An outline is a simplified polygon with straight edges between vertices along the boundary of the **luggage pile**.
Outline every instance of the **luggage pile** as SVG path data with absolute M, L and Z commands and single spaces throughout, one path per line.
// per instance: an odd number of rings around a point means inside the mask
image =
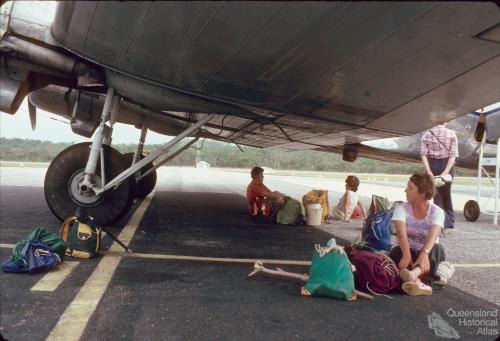
M 44 228 L 38 227 L 27 236 L 16 244 L 12 251 L 11 257 L 1 265 L 4 272 L 32 273 L 49 270 L 60 264 L 64 255 L 76 258 L 90 258 L 95 256 L 99 252 L 101 244 L 101 228 L 95 224 L 91 218 L 83 220 L 72 216 L 63 223 L 60 235 L 46 231 Z

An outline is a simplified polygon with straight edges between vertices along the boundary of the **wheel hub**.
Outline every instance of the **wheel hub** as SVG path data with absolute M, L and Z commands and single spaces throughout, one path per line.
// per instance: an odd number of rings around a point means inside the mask
M 96 195 L 92 189 L 86 186 L 80 186 L 83 180 L 85 175 L 83 169 L 77 171 L 72 175 L 68 184 L 68 191 L 71 198 L 77 205 L 82 206 L 91 207 L 99 205 L 105 198 Z M 102 181 L 98 175 L 94 175 L 93 178 L 95 183 L 99 183 Z

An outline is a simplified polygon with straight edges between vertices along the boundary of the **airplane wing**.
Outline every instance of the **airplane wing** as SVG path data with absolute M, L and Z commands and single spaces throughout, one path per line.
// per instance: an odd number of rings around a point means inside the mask
M 59 2 L 49 38 L 43 41 L 62 47 L 66 55 L 77 56 L 94 82 L 113 87 L 129 102 L 159 113 L 168 112 L 196 113 L 215 113 L 220 115 L 211 122 L 214 138 L 247 145 L 295 150 L 304 149 L 328 150 L 332 146 L 417 133 L 438 123 L 458 117 L 500 99 L 500 10 L 494 3 L 384 2 L 116 2 L 69 2 Z M 34 35 L 19 24 L 20 18 L 13 18 L 11 34 L 3 43 Z M 68 86 L 58 79 L 46 79 L 47 83 Z
M 73 132 L 94 138 L 89 151 L 88 144 L 73 147 L 57 156 L 47 173 L 45 191 L 49 207 L 61 219 L 74 212 L 75 205 L 94 207 L 94 215 L 106 222 L 115 221 L 131 206 L 126 181 L 161 153 L 138 160 L 147 129 L 176 137 L 172 145 L 187 136 L 204 137 L 251 146 L 296 150 L 336 151 L 340 146 L 358 144 L 364 141 L 415 134 L 442 122 L 451 120 L 500 100 L 500 10 L 494 3 L 482 2 L 202 2 L 176 2 L 60 1 L 55 8 L 51 2 L 6 1 L 0 11 L 0 110 L 13 115 L 28 94 L 32 127 L 36 122 L 36 107 L 69 118 Z M 120 155 L 109 148 L 113 122 L 132 124 L 141 129 L 141 139 L 132 164 L 126 171 L 121 166 Z M 107 173 L 99 150 L 116 161 Z M 53 6 L 53 21 L 42 6 Z M 101 170 L 96 166 L 101 156 Z

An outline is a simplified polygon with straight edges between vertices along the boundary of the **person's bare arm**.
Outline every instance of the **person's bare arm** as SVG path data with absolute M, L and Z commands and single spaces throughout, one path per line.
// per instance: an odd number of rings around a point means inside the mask
M 268 187 L 263 184 L 262 185 L 263 187 L 266 192 L 274 192 L 272 191 L 271 191 Z
M 409 244 L 406 229 L 406 222 L 394 220 L 395 224 L 398 242 L 402 253 L 402 257 L 397 267 L 401 270 L 406 268 L 410 265 L 412 261 Z
M 421 155 L 421 159 L 424 165 L 426 171 L 430 176 L 434 176 L 434 175 L 431 170 L 429 164 L 428 160 L 426 155 Z
M 429 231 L 425 240 L 424 245 L 415 263 L 415 266 L 419 266 L 422 270 L 422 273 L 427 273 L 430 269 L 430 263 L 429 259 L 430 253 L 441 230 L 441 226 L 437 225 L 432 225 Z
M 443 171 L 441 175 L 445 175 L 449 173 L 449 172 L 453 166 L 455 162 L 456 158 L 454 156 L 450 156 L 452 157 L 449 157 L 447 164 L 444 171 Z
M 267 190 L 264 194 L 265 197 L 269 197 L 279 199 L 281 199 L 285 196 L 281 193 L 277 192 L 267 192 Z
M 349 222 L 350 220 L 350 216 L 349 218 L 347 213 L 348 211 L 348 204 L 350 200 L 350 195 L 348 191 L 346 191 L 344 197 L 344 203 L 343 207 L 344 215 L 344 222 Z
M 274 192 L 272 191 L 264 185 L 262 185 L 264 188 L 264 194 L 262 194 L 266 197 L 277 198 L 275 199 L 282 200 L 285 196 L 285 195 L 279 192 Z

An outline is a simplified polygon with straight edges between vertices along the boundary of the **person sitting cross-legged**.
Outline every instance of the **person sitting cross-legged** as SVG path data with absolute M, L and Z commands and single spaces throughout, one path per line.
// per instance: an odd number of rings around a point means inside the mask
M 391 250 L 390 256 L 400 268 L 400 275 L 404 283 L 402 287 L 403 291 L 410 295 L 432 295 L 432 288 L 422 282 L 421 278 L 428 277 L 432 283 L 442 280 L 437 272 L 439 264 L 445 260 L 445 254 L 443 246 L 439 242 L 439 235 L 444 224 L 444 213 L 442 209 L 430 201 L 434 194 L 434 187 L 433 178 L 425 173 L 418 173 L 411 176 L 405 191 L 407 202 L 395 207 L 392 218 L 396 228 L 398 245 Z

